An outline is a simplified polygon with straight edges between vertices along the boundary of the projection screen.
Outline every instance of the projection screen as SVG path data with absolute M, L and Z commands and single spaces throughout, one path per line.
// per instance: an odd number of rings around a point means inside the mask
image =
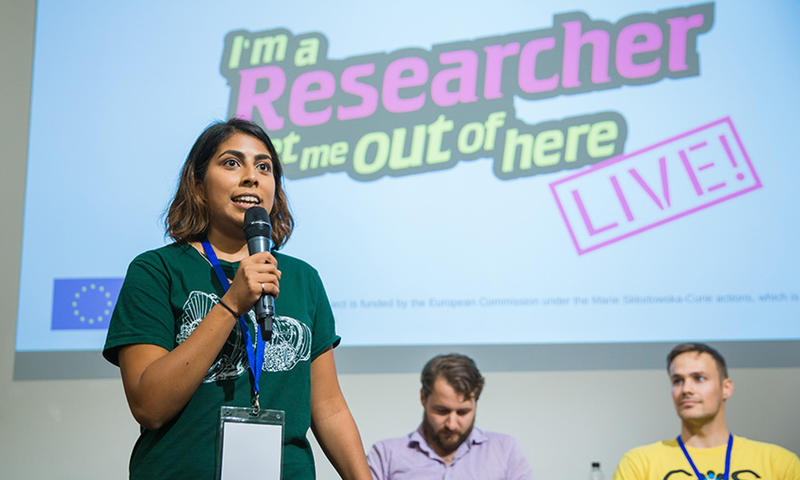
M 407 348 L 490 348 L 500 356 L 527 347 L 566 352 L 603 344 L 617 353 L 688 339 L 762 346 L 762 351 L 784 351 L 779 363 L 800 364 L 800 255 L 796 249 L 800 169 L 795 158 L 793 118 L 800 107 L 797 90 L 800 7 L 795 1 L 694 3 L 674 1 L 458 2 L 407 2 L 388 4 L 348 0 L 300 7 L 294 2 L 110 2 L 39 0 L 37 10 L 15 368 L 18 378 L 38 378 L 40 362 L 69 364 L 65 376 L 94 374 L 73 370 L 77 358 L 103 363 L 98 354 L 127 265 L 136 254 L 166 244 L 162 216 L 175 190 L 180 167 L 197 135 L 211 122 L 235 116 L 256 121 L 267 129 L 281 156 L 296 229 L 283 252 L 306 260 L 322 274 L 345 351 L 397 352 Z M 596 361 L 587 353 L 573 368 L 591 368 Z M 636 357 L 621 364 L 636 368 Z

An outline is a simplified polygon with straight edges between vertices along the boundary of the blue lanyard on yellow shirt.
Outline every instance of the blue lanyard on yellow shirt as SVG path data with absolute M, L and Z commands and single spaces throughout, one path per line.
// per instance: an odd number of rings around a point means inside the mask
M 731 454 L 733 442 L 733 437 L 730 432 L 726 450 L 725 469 L 723 474 L 716 478 L 727 480 L 730 478 L 730 472 Z M 680 447 L 699 480 L 704 480 L 707 478 L 700 473 L 687 450 L 680 436 L 678 434 L 677 441 Z
M 256 409 L 260 409 L 258 397 L 259 397 L 259 383 L 264 357 L 265 342 L 259 333 L 257 323 L 255 326 L 256 348 L 254 352 L 249 327 L 245 319 L 246 314 L 239 316 L 238 321 L 244 338 L 250 369 L 254 379 L 254 384 L 253 388 L 255 393 L 254 406 Z M 206 255 L 214 270 L 225 292 L 229 289 L 230 283 L 221 266 L 212 246 L 207 239 L 202 241 L 202 245 Z

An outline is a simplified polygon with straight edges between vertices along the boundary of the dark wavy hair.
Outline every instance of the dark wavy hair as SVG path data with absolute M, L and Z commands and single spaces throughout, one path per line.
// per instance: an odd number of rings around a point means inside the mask
M 273 209 L 269 213 L 272 230 L 272 239 L 275 250 L 279 248 L 287 242 L 294 228 L 294 220 L 290 212 L 286 195 L 282 185 L 283 172 L 275 147 L 264 130 L 255 123 L 243 119 L 233 118 L 225 122 L 217 122 L 211 125 L 202 132 L 193 145 L 183 166 L 175 195 L 167 211 L 164 222 L 166 234 L 180 244 L 204 239 L 209 229 L 210 217 L 204 191 L 202 187 L 210 160 L 221 144 L 235 133 L 242 133 L 256 138 L 265 144 L 271 156 L 275 186 Z
M 443 377 L 447 382 L 458 394 L 462 395 L 467 399 L 473 398 L 477 401 L 482 391 L 485 381 L 473 360 L 465 355 L 453 353 L 434 357 L 426 363 L 421 374 L 421 380 L 423 397 L 427 398 L 432 391 L 436 378 Z

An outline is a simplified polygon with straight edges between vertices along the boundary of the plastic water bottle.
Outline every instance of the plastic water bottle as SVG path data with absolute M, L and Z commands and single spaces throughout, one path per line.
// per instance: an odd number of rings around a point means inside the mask
M 591 462 L 591 468 L 589 476 L 589 480 L 604 480 L 605 478 L 603 473 L 600 467 L 600 462 Z

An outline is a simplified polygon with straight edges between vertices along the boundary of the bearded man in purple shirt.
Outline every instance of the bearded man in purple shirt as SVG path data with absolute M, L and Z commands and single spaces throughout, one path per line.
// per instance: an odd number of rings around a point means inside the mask
M 421 401 L 424 411 L 422 423 L 415 431 L 405 436 L 381 441 L 374 445 L 368 455 L 368 462 L 373 478 L 377 480 L 461 480 L 465 479 L 486 480 L 532 480 L 532 471 L 517 441 L 509 435 L 483 431 L 474 427 L 477 402 L 484 385 L 484 379 L 471 358 L 459 354 L 449 354 L 436 356 L 426 364 L 421 375 Z

